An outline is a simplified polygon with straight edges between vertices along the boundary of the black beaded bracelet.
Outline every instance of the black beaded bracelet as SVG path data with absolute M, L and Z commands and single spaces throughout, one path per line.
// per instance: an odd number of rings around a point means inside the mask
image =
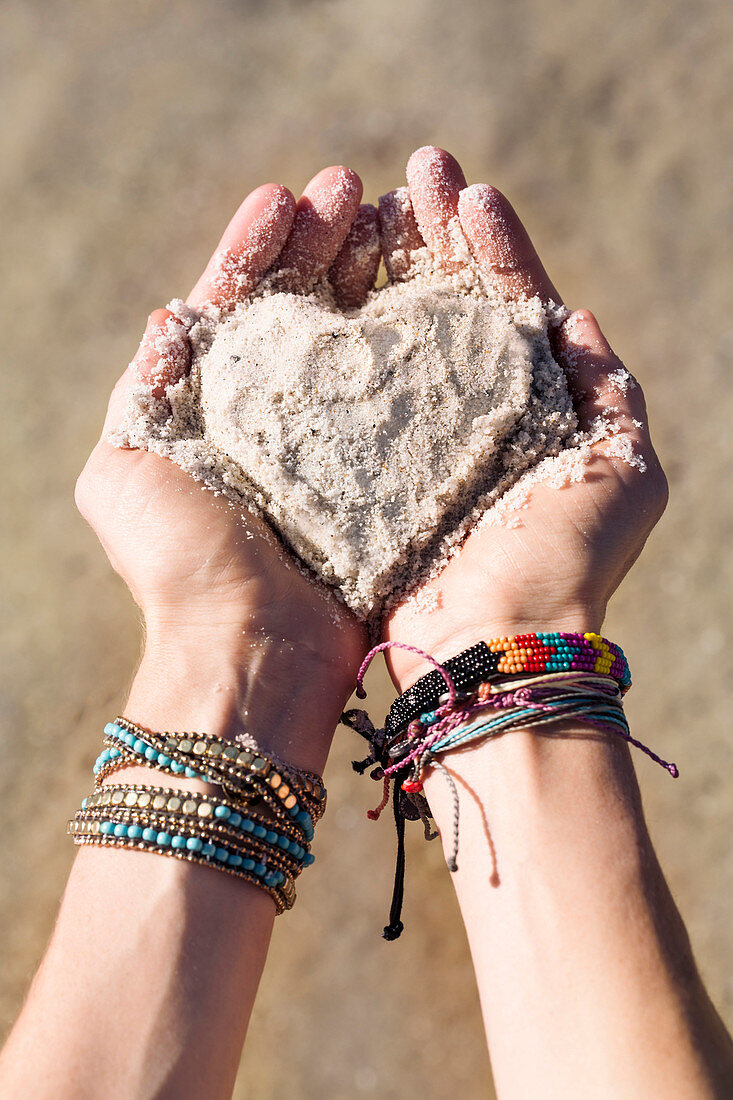
M 423 713 L 435 709 L 446 690 L 446 683 L 439 670 L 433 669 L 417 681 L 393 702 L 386 720 L 386 732 L 388 737 L 394 735 Z M 492 652 L 487 644 L 482 641 L 442 663 L 450 675 L 457 691 L 464 691 L 480 683 L 485 677 L 496 674 L 503 653 Z

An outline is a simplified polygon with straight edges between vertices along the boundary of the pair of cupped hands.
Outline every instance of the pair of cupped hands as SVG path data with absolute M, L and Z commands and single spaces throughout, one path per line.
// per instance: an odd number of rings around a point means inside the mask
M 187 368 L 180 355 L 161 359 L 161 340 L 170 313 L 159 309 L 151 315 L 139 351 L 114 388 L 103 433 L 77 484 L 77 503 L 144 615 L 148 650 L 163 693 L 167 666 L 179 668 L 185 650 L 187 675 L 216 678 L 217 660 L 250 669 L 250 687 L 259 674 L 271 699 L 290 693 L 296 710 L 279 709 L 306 731 L 330 720 L 324 698 L 334 699 L 334 715 L 347 699 L 368 646 L 365 628 L 324 586 L 300 571 L 261 518 L 236 510 L 163 457 L 113 446 L 104 438 L 123 416 L 130 385 L 153 379 L 160 393 Z M 383 638 L 419 648 L 443 660 L 481 639 L 531 630 L 599 630 L 609 598 L 641 550 L 666 503 L 666 481 L 652 446 L 641 388 L 633 383 L 623 392 L 607 380 L 620 366 L 592 314 L 582 309 L 553 331 L 554 353 L 567 372 L 580 425 L 586 429 L 601 412 L 641 459 L 634 466 L 618 458 L 618 443 L 598 442 L 585 478 L 560 490 L 536 483 L 515 527 L 484 526 L 472 532 L 438 577 L 425 584 L 437 599 L 409 601 L 391 611 L 383 623 Z M 476 263 L 494 278 L 507 298 L 539 296 L 544 302 L 562 303 L 508 199 L 488 184 L 467 185 L 457 160 L 439 148 L 425 147 L 412 154 L 407 167 L 408 186 L 381 198 L 379 210 L 361 202 L 362 184 L 355 172 L 341 166 L 323 169 L 309 182 L 298 202 L 287 188 L 270 183 L 255 189 L 241 204 L 187 302 L 196 309 L 210 302 L 223 310 L 251 294 L 265 275 L 276 270 L 280 287 L 305 294 L 327 276 L 338 301 L 353 307 L 373 288 L 380 254 L 368 243 L 379 240 L 389 279 L 410 278 L 410 253 L 426 245 L 437 264 L 453 270 L 461 263 L 455 232 L 458 224 Z M 401 691 L 430 667 L 419 654 L 393 647 L 388 654 L 391 675 Z

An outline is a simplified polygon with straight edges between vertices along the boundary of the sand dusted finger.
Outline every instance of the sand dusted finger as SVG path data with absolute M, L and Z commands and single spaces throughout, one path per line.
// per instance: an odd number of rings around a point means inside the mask
M 425 243 L 417 225 L 408 187 L 401 187 L 387 193 L 379 198 L 379 225 L 383 258 L 390 281 L 400 281 L 410 277 L 413 267 L 413 254 L 421 249 L 425 248 Z
M 372 204 L 362 204 L 356 214 L 350 230 L 329 272 L 329 278 L 337 303 L 342 307 L 356 307 L 362 304 L 375 283 L 381 256 L 381 251 L 377 209 Z
M 228 225 L 212 258 L 187 300 L 189 305 L 198 308 L 208 303 L 220 307 L 231 307 L 251 294 L 262 276 L 275 262 L 288 238 L 295 214 L 295 200 L 289 189 L 277 184 L 266 184 L 251 192 L 244 201 Z
M 461 232 L 458 217 L 458 201 L 460 192 L 467 185 L 459 163 L 447 151 L 431 146 L 426 146 L 413 153 L 407 164 L 407 177 L 413 209 L 420 232 L 433 256 L 447 272 L 453 272 L 462 266 L 465 244 L 461 239 Z
M 326 168 L 311 180 L 298 202 L 291 232 L 275 267 L 277 289 L 298 292 L 308 292 L 328 271 L 343 245 L 357 212 L 363 191 L 361 180 L 356 173 L 343 166 Z
M 185 325 L 169 309 L 159 309 L 150 314 L 139 348 L 125 371 L 116 384 L 110 397 L 104 425 L 103 434 L 110 432 L 120 424 L 128 410 L 130 389 L 137 386 L 149 387 L 153 397 L 159 400 L 164 397 L 167 387 L 177 382 L 186 375 L 189 369 L 191 354 Z
M 493 277 L 502 293 L 512 301 L 537 296 L 544 302 L 561 304 L 562 300 L 547 274 L 525 228 L 508 200 L 501 192 L 487 184 L 474 184 L 462 191 L 458 201 L 458 209 L 463 232 L 476 261 L 482 269 Z
M 593 314 L 587 310 L 579 310 L 571 314 L 557 331 L 554 343 L 556 356 L 565 370 L 572 391 L 581 428 L 588 430 L 596 417 L 601 414 L 623 420 L 625 427 L 637 434 L 641 432 L 648 434 L 647 410 L 640 385 L 612 350 Z

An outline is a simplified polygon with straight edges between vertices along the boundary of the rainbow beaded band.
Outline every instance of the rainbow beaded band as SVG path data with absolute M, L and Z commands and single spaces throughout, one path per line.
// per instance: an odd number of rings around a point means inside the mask
M 624 694 L 632 684 L 628 664 L 621 648 L 596 633 L 532 632 L 478 643 L 442 664 L 450 675 L 458 692 L 464 692 L 493 677 L 530 673 L 535 674 L 576 671 L 596 673 L 614 678 Z M 387 735 L 391 738 L 423 713 L 435 710 L 445 693 L 446 683 L 440 672 L 433 668 L 393 702 L 386 720 Z

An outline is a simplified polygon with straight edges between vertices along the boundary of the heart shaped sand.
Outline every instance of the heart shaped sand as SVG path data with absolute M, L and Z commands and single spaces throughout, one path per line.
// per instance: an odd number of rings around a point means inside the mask
M 340 592 L 345 602 L 362 618 L 373 617 L 439 565 L 477 517 L 528 467 L 561 448 L 576 424 L 563 373 L 553 359 L 547 339 L 547 316 L 537 300 L 512 308 L 480 283 L 434 274 L 374 291 L 364 308 L 343 312 L 334 307 L 325 288 L 310 296 L 267 292 L 221 319 L 202 315 L 189 330 L 194 356 L 190 376 L 168 391 L 168 402 L 155 401 L 149 391 L 138 392 L 120 442 L 161 452 L 214 488 L 259 510 L 301 560 Z

